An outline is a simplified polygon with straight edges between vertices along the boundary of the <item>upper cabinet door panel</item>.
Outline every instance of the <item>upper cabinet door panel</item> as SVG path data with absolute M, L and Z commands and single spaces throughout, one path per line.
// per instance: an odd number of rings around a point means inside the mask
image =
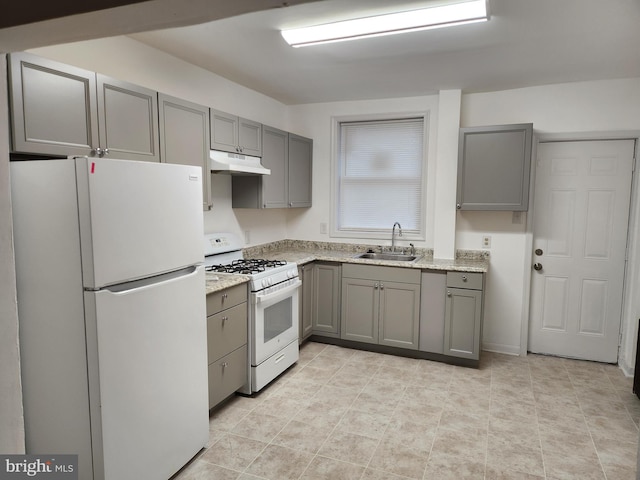
M 114 158 L 160 162 L 158 130 L 158 107 L 157 92 L 140 86 L 117 80 L 98 74 L 97 78 L 98 86 L 98 106 L 100 113 L 99 127 L 100 131 L 101 147 L 108 150 L 108 156 Z
M 242 118 L 239 118 L 238 123 L 238 135 L 240 154 L 262 157 L 262 124 L 254 121 Z
M 262 184 L 262 204 L 263 208 L 287 208 L 287 194 L 286 187 L 288 180 L 288 173 L 287 169 L 288 157 L 288 133 L 281 130 L 270 127 L 264 126 L 263 133 L 263 149 L 262 164 L 271 171 L 271 175 L 266 175 L 261 178 Z
M 203 206 L 206 211 L 211 208 L 210 175 L 208 164 L 210 145 L 209 108 L 159 93 L 160 150 L 162 162 L 177 164 L 192 165 L 201 167 L 203 171 Z
M 528 207 L 530 168 L 533 125 L 529 124 L 516 124 L 499 126 L 464 128 L 460 130 L 458 173 L 457 208 L 463 210 L 493 210 L 526 211 Z
M 98 130 L 95 73 L 23 53 L 10 55 L 10 93 L 12 109 L 12 151 L 53 155 L 89 155 L 92 149 L 98 147 Z
M 211 109 L 211 148 L 228 152 L 237 153 L 238 141 L 238 117 L 227 113 Z
M 311 139 L 292 134 L 289 134 L 289 176 L 288 185 L 289 207 L 312 207 L 312 157 L 313 143 Z

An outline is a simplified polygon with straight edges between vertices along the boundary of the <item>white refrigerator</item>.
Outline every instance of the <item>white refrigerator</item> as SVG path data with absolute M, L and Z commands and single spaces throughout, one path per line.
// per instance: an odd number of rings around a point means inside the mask
M 83 157 L 66 159 L 10 162 L 26 446 L 28 454 L 78 454 L 79 480 L 168 479 L 208 443 L 208 404 L 205 287 L 203 260 L 202 171 L 199 167 Z

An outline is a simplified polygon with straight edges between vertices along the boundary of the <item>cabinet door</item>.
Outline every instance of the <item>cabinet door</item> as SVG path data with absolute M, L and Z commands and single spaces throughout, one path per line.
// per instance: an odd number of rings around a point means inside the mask
M 314 286 L 313 309 L 312 315 L 313 321 L 313 331 L 326 336 L 340 337 L 340 309 L 341 269 L 340 265 L 316 263 L 314 272 Z
M 122 159 L 160 162 L 158 126 L 158 97 L 156 91 L 97 74 L 100 147 L 104 150 L 108 149 L 108 157 Z
M 262 162 L 265 167 L 271 170 L 271 174 L 258 178 L 262 183 L 262 208 L 283 208 L 288 206 L 287 197 L 288 172 L 287 168 L 288 160 L 288 133 L 271 127 L 264 126 L 263 131 L 263 142 L 262 149 L 263 151 Z
M 237 153 L 238 141 L 238 117 L 227 113 L 211 109 L 210 112 L 211 118 L 210 122 L 211 134 L 211 145 L 212 149 L 220 150 L 235 153 Z
M 444 347 L 444 331 L 445 325 L 446 283 L 447 276 L 446 272 L 437 272 L 423 272 L 421 286 L 421 305 L 419 343 L 419 350 L 429 352 L 442 354 Z
M 288 183 L 288 203 L 290 207 L 312 207 L 312 157 L 313 143 L 311 139 L 306 138 L 293 134 L 289 134 L 289 165 L 288 170 L 289 174 Z
M 260 157 L 263 153 L 262 148 L 262 124 L 254 121 L 242 118 L 238 118 L 238 143 L 241 154 Z
M 482 291 L 453 288 L 447 288 L 445 314 L 444 354 L 459 357 L 478 360 L 480 351 L 480 342 L 482 302 Z
M 417 350 L 419 341 L 420 285 L 391 282 L 380 282 L 380 310 L 379 333 L 379 344 Z
M 465 128 L 460 129 L 457 196 L 457 208 L 464 210 L 493 210 L 524 211 L 528 210 L 530 167 L 533 125 L 528 124 Z
M 299 276 L 302 281 L 301 296 L 299 303 L 299 341 L 301 342 L 309 336 L 312 332 L 313 323 L 312 316 L 312 310 L 314 286 L 314 277 L 313 273 L 315 269 L 315 265 L 312 263 L 298 267 Z
M 349 278 L 343 278 L 342 283 L 342 303 L 341 326 L 341 339 L 378 344 L 379 287 L 379 282 L 372 280 Z
M 91 150 L 98 147 L 98 123 L 95 73 L 55 62 L 25 53 L 10 54 L 10 87 L 12 138 L 12 150 L 18 152 L 65 156 L 72 155 L 90 155 Z
M 208 162 L 210 146 L 209 121 L 209 108 L 159 93 L 160 154 L 162 162 L 198 166 L 202 168 L 203 193 L 203 206 L 205 210 L 211 209 L 210 173 L 208 167 Z

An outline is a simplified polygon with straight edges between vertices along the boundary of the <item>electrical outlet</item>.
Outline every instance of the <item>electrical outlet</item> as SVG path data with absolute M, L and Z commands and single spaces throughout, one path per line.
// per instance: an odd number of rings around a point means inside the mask
M 320 234 L 327 234 L 327 231 L 328 227 L 327 223 L 323 222 L 321 223 L 320 224 Z
M 486 235 L 482 237 L 482 248 L 491 248 L 491 236 L 487 235 Z

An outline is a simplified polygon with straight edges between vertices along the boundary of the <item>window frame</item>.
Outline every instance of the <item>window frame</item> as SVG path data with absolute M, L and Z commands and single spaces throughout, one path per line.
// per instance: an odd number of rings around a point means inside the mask
M 411 119 L 421 118 L 423 122 L 422 171 L 420 186 L 422 194 L 422 214 L 418 233 L 403 232 L 402 239 L 406 241 L 426 241 L 427 224 L 429 220 L 428 207 L 431 203 L 428 188 L 430 174 L 436 173 L 429 171 L 430 164 L 429 159 L 429 154 L 431 146 L 430 138 L 435 133 L 431 131 L 430 119 L 431 115 L 430 109 L 425 111 L 358 115 L 336 116 L 331 118 L 332 124 L 331 175 L 330 226 L 330 237 L 354 239 L 390 240 L 392 225 L 389 225 L 388 229 L 339 229 L 337 225 L 339 218 L 340 164 L 340 132 L 342 123 L 355 122 L 406 120 Z

